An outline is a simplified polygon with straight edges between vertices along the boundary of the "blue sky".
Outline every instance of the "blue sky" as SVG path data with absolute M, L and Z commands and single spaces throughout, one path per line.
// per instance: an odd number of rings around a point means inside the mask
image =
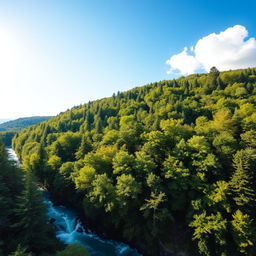
M 1 89 L 0 118 L 15 118 L 36 115 L 53 115 L 79 104 L 100 98 L 110 96 L 115 92 L 125 90 L 148 83 L 165 79 L 170 79 L 177 76 L 173 73 L 166 74 L 170 67 L 165 63 L 170 57 L 181 52 L 185 46 L 189 47 L 195 46 L 198 40 L 212 33 L 218 33 L 238 24 L 244 26 L 249 33 L 249 37 L 256 37 L 255 1 L 220 1 L 132 0 L 84 0 L 79 1 L 53 0 L 15 1 L 11 0 L 5 1 L 0 1 L 0 85 Z

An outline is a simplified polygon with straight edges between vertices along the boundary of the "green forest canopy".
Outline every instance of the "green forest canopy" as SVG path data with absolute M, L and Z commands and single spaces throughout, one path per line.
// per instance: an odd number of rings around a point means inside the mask
M 25 129 L 15 136 L 13 144 L 26 169 L 31 170 L 38 180 L 64 202 L 73 204 L 82 209 L 89 221 L 105 231 L 116 230 L 123 240 L 127 241 L 149 255 L 159 255 L 164 251 L 187 251 L 191 255 L 255 255 L 256 231 L 255 203 L 256 191 L 256 72 L 255 68 L 221 72 L 213 68 L 209 74 L 196 74 L 174 80 L 149 84 L 99 100 L 75 107 L 47 121 Z

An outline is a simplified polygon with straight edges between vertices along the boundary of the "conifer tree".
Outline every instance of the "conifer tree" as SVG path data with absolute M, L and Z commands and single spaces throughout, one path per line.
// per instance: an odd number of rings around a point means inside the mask
M 78 159 L 78 160 L 83 158 L 85 154 L 89 153 L 92 149 L 92 147 L 91 143 L 87 137 L 85 136 L 83 136 L 82 139 L 80 146 L 78 149 L 78 151 L 76 153 L 76 159 Z
M 47 228 L 46 221 L 47 223 L 46 212 L 46 207 L 43 203 L 41 192 L 39 191 L 34 182 L 34 178 L 30 170 L 26 173 L 25 185 L 24 189 L 21 195 L 18 199 L 18 203 L 16 209 L 14 209 L 15 215 L 15 222 L 12 226 L 15 232 L 17 240 L 20 244 L 26 246 L 30 250 L 36 253 L 47 248 L 47 244 L 45 240 L 47 236 Z
M 234 157 L 233 164 L 235 168 L 235 172 L 234 172 L 230 182 L 231 187 L 233 191 L 233 196 L 234 194 L 233 201 L 234 199 L 236 205 L 240 207 L 245 207 L 245 206 L 249 207 L 253 204 L 255 204 L 255 193 L 253 189 L 253 178 L 250 173 L 250 167 L 249 163 L 250 159 L 250 155 L 248 150 L 241 150 L 236 153 Z

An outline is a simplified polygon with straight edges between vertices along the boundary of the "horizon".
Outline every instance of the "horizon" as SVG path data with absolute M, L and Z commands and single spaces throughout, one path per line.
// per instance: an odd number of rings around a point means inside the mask
M 130 89 L 163 80 L 169 80 L 190 74 L 208 72 L 210 67 L 215 66 L 221 71 L 256 66 L 256 21 L 252 19 L 255 2 L 248 0 L 241 6 L 238 1 L 234 1 L 232 5 L 218 1 L 206 3 L 201 0 L 194 4 L 189 1 L 158 1 L 148 0 L 123 2 L 115 0 L 106 2 L 102 0 L 94 1 L 51 1 L 37 2 L 12 0 L 7 2 L 0 0 L 0 82 L 4 96 L 1 101 L 0 119 L 13 119 L 35 116 L 54 116 L 75 106 L 103 98 L 108 97 L 119 91 L 126 91 Z

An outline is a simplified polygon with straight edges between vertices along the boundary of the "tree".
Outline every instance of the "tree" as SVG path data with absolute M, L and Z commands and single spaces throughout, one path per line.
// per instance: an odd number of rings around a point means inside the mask
M 253 188 L 254 186 L 252 173 L 251 175 L 250 170 L 250 163 L 252 156 L 253 158 L 253 153 L 254 152 L 249 149 L 245 150 L 241 150 L 236 153 L 234 157 L 233 163 L 235 170 L 230 181 L 230 185 L 233 192 L 233 201 L 234 199 L 236 205 L 240 207 L 247 208 L 247 210 L 251 208 L 255 205 L 255 193 Z
M 189 199 L 188 194 L 191 182 L 191 175 L 189 169 L 185 167 L 182 161 L 180 161 L 174 157 L 170 156 L 164 161 L 163 166 L 163 172 L 165 179 L 164 184 L 165 182 L 168 187 L 167 194 L 170 199 L 171 203 L 170 203 L 172 211 L 173 210 L 184 210 L 186 207 Z
M 25 183 L 25 187 L 23 191 L 21 196 L 19 196 L 18 203 L 14 211 L 17 221 L 11 226 L 14 230 L 16 235 L 16 239 L 18 243 L 27 247 L 31 251 L 37 253 L 44 251 L 50 251 L 52 248 L 49 247 L 53 246 L 49 244 L 49 238 L 51 234 L 49 226 L 47 224 L 46 211 L 46 207 L 43 203 L 41 193 L 36 186 L 31 171 L 28 171 L 26 176 Z M 44 239 L 41 238 L 44 237 Z
M 209 74 L 210 73 L 211 75 L 211 73 L 219 75 L 220 72 L 219 71 L 214 65 L 210 70 Z
M 163 203 L 166 201 L 166 197 L 165 193 L 161 192 L 156 193 L 152 192 L 150 196 L 150 199 L 145 199 L 146 203 L 139 209 L 144 212 L 144 217 L 148 218 L 152 216 L 153 223 L 151 232 L 153 236 L 156 236 L 159 231 L 159 222 L 162 223 L 166 223 L 164 222 L 168 220 L 173 218 L 172 217 L 170 213 L 166 208 L 162 207 Z
M 89 189 L 92 185 L 92 183 L 96 174 L 96 170 L 92 167 L 88 166 L 85 166 L 79 171 L 79 175 L 76 177 L 74 179 L 76 186 L 77 189 Z
M 71 177 L 73 170 L 74 172 L 75 167 L 73 162 L 66 162 L 64 163 L 63 163 L 59 169 L 59 173 L 65 177 L 65 179 L 69 179 L 73 178 Z
M 213 146 L 215 146 L 218 152 L 225 157 L 231 157 L 234 152 L 236 151 L 237 145 L 236 139 L 228 132 L 226 132 L 224 131 L 216 136 L 213 141 Z
M 123 174 L 119 176 L 118 175 L 117 180 L 116 189 L 117 197 L 119 201 L 121 206 L 127 206 L 133 202 L 137 203 L 137 199 L 138 195 L 141 191 L 141 185 L 135 179 L 131 174 Z
M 194 215 L 194 220 L 188 225 L 193 228 L 194 228 L 193 239 L 198 241 L 198 248 L 200 253 L 207 256 L 214 255 L 220 255 L 225 250 L 221 246 L 225 245 L 224 235 L 226 230 L 227 221 L 222 217 L 221 213 L 207 215 L 205 210 L 203 213 Z
M 239 248 L 240 252 L 247 255 L 251 255 L 255 254 L 255 250 L 254 246 L 256 241 L 255 237 L 256 233 L 255 227 L 253 226 L 253 222 L 249 215 L 245 214 L 244 214 L 239 210 L 237 210 L 233 215 L 233 220 L 231 221 L 233 234 L 235 240 Z
M 217 80 L 218 77 L 220 72 L 218 70 L 216 67 L 212 67 L 210 70 L 210 71 L 207 77 L 207 80 L 204 87 L 204 91 L 206 94 L 210 94 L 213 90 L 217 89 L 218 85 Z
M 116 174 L 130 174 L 134 173 L 135 167 L 135 160 L 134 156 L 125 151 L 120 151 L 119 150 L 113 159 L 113 173 Z
M 117 143 L 119 138 L 119 131 L 115 130 L 110 130 L 108 131 L 107 131 L 103 137 L 102 142 L 101 144 L 106 145 L 113 145 Z
M 151 190 L 152 191 L 154 191 L 154 193 L 157 193 L 161 190 L 162 186 L 161 182 L 162 182 L 161 178 L 155 174 L 151 172 L 151 173 L 148 174 L 146 181 L 147 185 Z
M 241 135 L 242 144 L 247 147 L 255 148 L 256 150 L 256 131 L 254 130 L 250 130 L 242 134 Z
M 211 202 L 207 201 L 207 205 L 209 206 L 213 206 L 213 205 L 217 208 L 216 204 L 217 204 L 221 207 L 220 208 L 226 209 L 224 210 L 229 213 L 231 212 L 231 204 L 229 199 L 231 193 L 229 183 L 225 181 L 221 180 L 219 180 L 211 186 L 210 191 L 207 192 L 207 197 L 210 201 Z
M 133 152 L 136 151 L 136 146 L 139 145 L 140 141 L 140 134 L 142 133 L 143 129 L 143 127 L 141 123 L 137 121 L 135 116 L 133 115 L 129 115 L 127 116 L 122 116 L 120 120 L 120 135 L 119 144 L 121 145 L 125 144 L 129 152 Z
M 60 167 L 62 165 L 62 161 L 60 157 L 55 155 L 54 155 L 50 157 L 48 161 L 48 165 L 53 169 L 51 170 L 57 171 Z
M 75 154 L 77 160 L 81 159 L 88 153 L 92 150 L 92 143 L 88 137 L 84 136 L 82 136 L 82 140 L 77 152 Z
M 69 132 L 64 133 L 60 136 L 57 139 L 51 146 L 51 153 L 60 157 L 62 157 L 61 158 L 63 162 L 70 161 L 74 161 L 75 159 L 75 154 L 77 151 L 81 141 L 80 135 L 78 133 L 74 133 L 69 131 Z
M 151 132 L 143 135 L 146 141 L 143 146 L 142 149 L 143 153 L 144 152 L 151 157 L 158 163 L 163 161 L 167 152 L 166 152 L 170 146 L 168 143 L 168 138 L 163 132 L 159 131 L 153 131 Z
M 180 120 L 176 120 L 172 118 L 167 120 L 162 120 L 160 123 L 160 127 L 169 138 L 169 142 L 170 144 L 174 144 L 181 140 L 182 138 L 187 139 L 192 136 L 192 129 L 189 125 L 185 124 L 183 124 L 183 120 L 179 119 Z
M 92 183 L 92 190 L 89 192 L 88 197 L 90 201 L 94 203 L 95 207 L 99 207 L 98 208 L 102 207 L 104 208 L 106 212 L 108 212 L 112 211 L 114 206 L 115 206 L 115 199 L 114 201 L 115 195 L 115 188 L 114 188 L 112 180 L 105 174 L 99 174 L 101 175 L 96 175 Z
M 223 132 L 227 132 L 232 135 L 234 134 L 235 130 L 234 122 L 231 117 L 231 112 L 227 109 L 220 109 L 219 111 L 214 114 L 213 121 L 211 122 L 211 126 L 216 132 L 217 133 Z

